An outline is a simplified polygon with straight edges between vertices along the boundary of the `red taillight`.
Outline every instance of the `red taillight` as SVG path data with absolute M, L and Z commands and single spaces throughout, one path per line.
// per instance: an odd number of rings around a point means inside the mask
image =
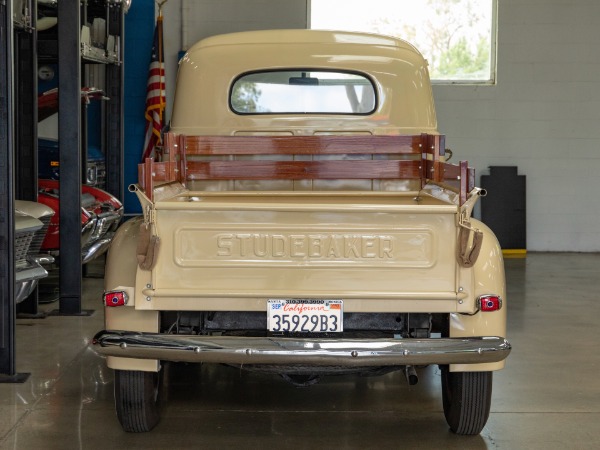
M 103 301 L 106 307 L 110 307 L 123 306 L 127 304 L 129 299 L 127 293 L 123 291 L 113 291 L 104 293 L 103 297 Z
M 483 295 L 477 298 L 477 303 L 478 309 L 484 312 L 488 312 L 500 310 L 502 307 L 502 300 L 499 296 L 495 295 Z

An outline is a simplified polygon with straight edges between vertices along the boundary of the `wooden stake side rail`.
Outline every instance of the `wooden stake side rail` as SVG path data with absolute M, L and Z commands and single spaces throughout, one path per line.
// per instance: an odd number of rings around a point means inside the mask
M 139 184 L 149 198 L 153 200 L 153 189 L 156 183 L 179 181 L 185 185 L 187 181 L 204 180 L 264 180 L 285 179 L 289 180 L 344 179 L 420 179 L 423 187 L 429 180 L 444 185 L 459 193 L 461 205 L 466 201 L 468 192 L 474 187 L 474 170 L 463 161 L 456 165 L 443 162 L 445 143 L 444 136 L 427 134 L 391 136 L 341 136 L 337 135 L 317 136 L 189 136 L 166 133 L 164 137 L 165 161 L 156 163 L 149 158 L 138 166 Z M 296 160 L 259 160 L 243 158 L 255 155 L 296 155 L 301 156 L 324 155 L 420 155 L 415 159 L 368 159 L 354 160 L 350 159 Z M 188 160 L 189 156 L 233 156 L 242 157 L 238 159 L 198 161 Z
M 350 136 L 336 135 L 324 135 L 320 136 L 185 136 L 186 155 L 267 155 L 271 154 L 286 155 L 361 154 L 418 154 L 422 152 L 419 146 L 423 141 L 421 136 L 366 136 L 354 135 Z
M 187 180 L 265 180 L 270 179 L 304 180 L 359 179 L 421 179 L 420 172 L 421 161 L 377 160 L 363 160 L 359 166 L 355 160 L 294 161 L 267 161 L 255 160 L 243 161 L 243 165 L 238 161 L 187 162 Z

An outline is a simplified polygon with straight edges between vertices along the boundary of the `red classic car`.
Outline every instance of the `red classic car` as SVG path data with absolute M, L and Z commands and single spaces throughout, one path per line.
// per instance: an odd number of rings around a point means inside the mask
M 123 215 L 123 205 L 119 200 L 107 192 L 99 188 L 84 184 L 82 188 L 81 222 L 82 226 L 82 263 L 87 263 L 105 252 L 108 248 L 120 221 Z M 52 208 L 56 213 L 51 219 L 46 236 L 42 244 L 42 251 L 57 256 L 59 252 L 59 180 L 41 178 L 38 183 L 39 187 L 38 198 L 39 202 Z M 42 121 L 49 118 L 58 112 L 58 89 L 53 89 L 38 96 L 38 120 Z M 81 93 L 82 102 L 86 103 L 105 98 L 102 90 L 95 88 L 82 88 Z M 57 155 L 60 144 L 55 136 L 51 136 L 55 143 L 53 150 Z M 44 151 L 48 151 L 48 146 L 39 145 L 40 161 Z M 51 175 L 59 179 L 59 173 L 57 165 Z M 91 181 L 88 176 L 89 183 L 97 181 L 95 176 Z M 49 176 L 45 173 L 39 173 L 40 177 Z
M 82 263 L 87 263 L 105 252 L 108 248 L 120 221 L 123 215 L 123 206 L 120 201 L 107 192 L 95 187 L 82 185 L 82 207 L 81 212 L 82 234 Z M 39 186 L 38 201 L 52 208 L 56 213 L 51 219 L 46 236 L 42 244 L 42 251 L 57 256 L 59 251 L 59 182 L 55 180 L 39 180 Z

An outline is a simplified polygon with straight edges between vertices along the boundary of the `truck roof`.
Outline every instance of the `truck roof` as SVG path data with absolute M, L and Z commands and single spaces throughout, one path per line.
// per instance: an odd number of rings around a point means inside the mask
M 296 135 L 324 133 L 398 134 L 437 133 L 437 123 L 426 61 L 415 47 L 401 39 L 366 33 L 318 30 L 267 30 L 227 34 L 207 38 L 192 46 L 180 62 L 171 126 L 171 130 L 177 133 L 203 135 L 267 134 L 271 133 Z M 240 114 L 232 111 L 230 95 L 234 81 L 244 74 L 282 70 L 288 69 L 309 69 L 362 74 L 373 83 L 376 97 L 376 107 L 367 114 Z
M 273 30 L 251 31 L 225 34 L 208 37 L 198 42 L 190 48 L 190 51 L 213 46 L 230 45 L 249 45 L 278 43 L 283 44 L 329 44 L 333 43 L 351 45 L 370 45 L 403 48 L 420 54 L 418 50 L 411 44 L 404 40 L 389 36 L 375 34 L 371 33 L 327 30 L 288 29 L 290 30 Z

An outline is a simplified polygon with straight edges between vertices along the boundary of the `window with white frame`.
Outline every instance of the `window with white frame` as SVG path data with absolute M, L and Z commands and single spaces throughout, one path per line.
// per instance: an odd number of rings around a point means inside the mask
M 370 32 L 398 37 L 408 41 L 417 47 L 429 62 L 430 76 L 434 82 L 449 83 L 472 83 L 491 84 L 495 83 L 496 63 L 496 0 L 311 0 L 308 20 L 310 28 Z

